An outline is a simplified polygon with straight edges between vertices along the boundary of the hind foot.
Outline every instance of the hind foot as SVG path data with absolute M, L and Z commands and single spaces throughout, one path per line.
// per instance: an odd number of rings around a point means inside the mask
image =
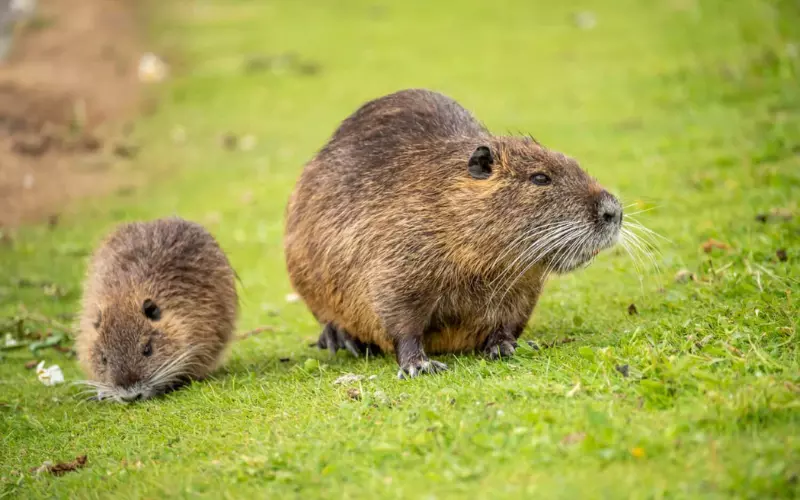
M 513 356 L 518 345 L 516 339 L 505 329 L 499 329 L 489 335 L 485 342 L 482 350 L 484 354 L 493 360 L 504 358 L 508 358 Z
M 335 327 L 332 323 L 327 323 L 317 342 L 311 345 L 323 349 L 328 349 L 334 356 L 339 349 L 345 349 L 356 357 L 367 354 L 374 355 L 380 354 L 380 348 L 373 344 L 364 343 L 348 334 L 344 329 Z

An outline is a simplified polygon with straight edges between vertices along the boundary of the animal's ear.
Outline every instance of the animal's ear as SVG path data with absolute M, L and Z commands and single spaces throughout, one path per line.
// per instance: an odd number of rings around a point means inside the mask
M 479 146 L 473 153 L 470 158 L 468 164 L 468 170 L 471 176 L 476 179 L 486 179 L 490 177 L 492 172 L 492 165 L 495 163 L 491 149 L 487 146 Z

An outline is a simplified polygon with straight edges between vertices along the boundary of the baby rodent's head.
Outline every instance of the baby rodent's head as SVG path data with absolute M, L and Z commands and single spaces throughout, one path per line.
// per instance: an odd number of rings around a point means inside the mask
M 169 301 L 147 296 L 146 298 L 128 297 L 118 300 L 111 299 L 97 306 L 92 327 L 96 334 L 83 362 L 97 383 L 99 398 L 109 398 L 121 401 L 132 401 L 149 398 L 167 391 L 179 384 L 195 371 L 197 359 L 197 349 L 183 343 L 186 336 L 178 333 L 181 328 L 186 328 L 175 315 L 170 314 Z
M 238 313 L 238 300 L 235 283 L 235 274 L 225 254 L 211 234 L 199 224 L 173 217 L 148 221 L 122 224 L 101 243 L 90 260 L 85 281 L 76 346 L 78 358 L 89 379 L 85 383 L 96 390 L 98 399 L 125 401 L 148 398 L 167 391 L 191 379 L 203 378 L 216 368 L 233 334 Z
M 460 221 L 452 227 L 456 232 L 469 233 L 471 252 L 485 255 L 482 259 L 502 268 L 514 267 L 517 271 L 530 269 L 536 266 L 547 272 L 565 273 L 591 261 L 600 251 L 617 243 L 622 223 L 623 210 L 618 200 L 603 188 L 572 159 L 558 152 L 546 149 L 532 139 L 497 137 L 472 145 L 461 161 L 461 173 L 448 197 L 450 207 L 460 211 Z

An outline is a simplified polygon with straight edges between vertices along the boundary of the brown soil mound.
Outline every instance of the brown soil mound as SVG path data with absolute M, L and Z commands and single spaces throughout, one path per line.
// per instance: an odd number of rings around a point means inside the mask
M 0 63 L 0 228 L 10 227 L 56 215 L 69 201 L 92 194 L 101 194 L 131 181 L 130 177 L 111 170 L 115 158 L 131 156 L 130 150 L 110 144 L 115 129 L 136 111 L 139 89 L 136 71 L 139 57 L 136 0 L 39 0 L 36 15 L 17 27 L 15 42 L 6 61 Z

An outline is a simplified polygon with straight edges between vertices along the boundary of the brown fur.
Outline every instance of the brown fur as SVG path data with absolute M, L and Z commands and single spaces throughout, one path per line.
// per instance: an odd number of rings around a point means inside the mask
M 226 256 L 212 236 L 199 224 L 176 218 L 168 218 L 151 221 L 123 224 L 104 240 L 91 259 L 84 285 L 83 301 L 76 348 L 82 368 L 91 379 L 116 390 L 124 391 L 137 384 L 144 386 L 157 374 L 159 368 L 183 355 L 188 355 L 182 362 L 181 378 L 202 378 L 214 369 L 233 334 L 238 310 L 235 276 Z M 154 321 L 145 315 L 143 304 L 148 299 L 158 306 L 161 316 Z M 143 397 L 162 392 L 164 388 L 155 387 Z M 150 356 L 141 354 L 150 341 Z
M 306 165 L 288 204 L 285 243 L 286 262 L 293 285 L 320 323 L 331 324 L 358 341 L 396 352 L 400 365 L 427 360 L 423 351 L 441 353 L 488 349 L 507 341 L 511 346 L 524 329 L 542 290 L 547 269 L 556 265 L 557 251 L 530 268 L 505 293 L 496 286 L 526 247 L 511 245 L 527 232 L 554 222 L 578 221 L 591 231 L 576 260 L 589 261 L 592 251 L 610 245 L 611 230 L 596 221 L 599 203 L 620 205 L 571 159 L 528 138 L 494 136 L 455 101 L 439 93 L 422 90 L 404 90 L 366 103 L 342 123 L 326 146 Z M 466 166 L 479 146 L 489 146 L 495 159 L 488 179 L 473 179 Z M 552 185 L 542 187 L 531 184 L 533 173 L 545 173 L 553 179 Z

